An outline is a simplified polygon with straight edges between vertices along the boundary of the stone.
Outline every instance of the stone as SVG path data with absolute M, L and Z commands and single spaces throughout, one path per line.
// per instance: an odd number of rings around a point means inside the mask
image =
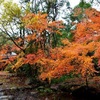
M 50 100 L 47 98 L 45 98 L 45 100 Z
M 17 90 L 19 88 L 17 87 L 12 87 L 9 89 L 13 90 Z
M 34 91 L 30 93 L 32 96 L 37 95 L 38 92 L 36 91 Z
M 25 81 L 25 85 L 29 85 L 32 84 L 32 79 L 31 78 L 27 78 Z
M 3 96 L 4 94 L 4 92 L 0 92 L 0 96 Z
M 52 85 L 50 88 L 53 90 L 57 91 L 59 86 L 57 85 Z
M 0 71 L 0 76 L 9 76 L 10 73 L 7 71 Z
M 14 97 L 11 95 L 2 95 L 4 96 L 0 96 L 0 100 L 14 100 Z
M 0 85 L 3 85 L 3 83 L 0 83 Z
M 34 91 L 30 92 L 31 97 L 32 96 L 37 100 L 38 96 L 39 96 L 37 91 Z

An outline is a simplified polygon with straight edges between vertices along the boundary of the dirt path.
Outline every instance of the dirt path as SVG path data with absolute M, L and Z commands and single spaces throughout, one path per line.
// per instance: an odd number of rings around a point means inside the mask
M 76 100 L 74 99 L 73 99 L 72 95 L 67 91 L 68 87 L 70 87 L 70 89 L 74 90 L 80 88 L 82 86 L 84 86 L 85 82 L 85 80 L 80 78 L 75 78 L 67 80 L 63 83 L 56 85 L 52 86 L 54 90 L 56 86 L 58 89 L 56 89 L 56 94 L 46 94 L 46 95 L 45 97 L 42 93 L 42 96 L 40 92 L 39 94 L 34 87 L 34 85 L 26 85 L 25 83 L 25 79 L 26 81 L 25 77 L 18 77 L 14 74 L 11 74 L 7 72 L 0 72 L 0 97 L 7 98 L 7 96 L 11 99 L 5 99 L 8 100 L 62 100 L 61 98 L 63 98 L 63 100 L 67 100 L 65 99 L 67 98 L 69 100 Z M 89 80 L 89 86 L 94 88 L 97 90 L 94 92 L 100 92 L 100 76 L 96 77 L 98 76 L 91 78 Z M 62 92 L 61 91 L 65 91 L 62 95 Z M 61 89 L 59 93 L 59 90 L 58 92 L 59 88 Z M 0 98 L 0 100 L 4 100 L 2 99 Z M 81 90 L 78 91 L 81 92 Z M 79 100 L 81 100 L 80 98 Z M 67 89 L 66 88 L 67 86 Z
M 31 88 L 33 87 L 29 85 L 25 85 L 25 78 L 23 77 L 21 78 L 16 76 L 16 75 L 8 73 L 9 72 L 0 72 L 0 100 L 5 100 L 3 99 L 10 100 L 38 100 L 38 98 L 34 97 L 37 95 L 33 88 Z

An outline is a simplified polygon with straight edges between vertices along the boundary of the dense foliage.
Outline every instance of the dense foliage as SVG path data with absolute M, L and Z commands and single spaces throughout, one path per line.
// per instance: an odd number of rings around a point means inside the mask
M 87 77 L 96 73 L 99 68 L 100 62 L 100 55 L 99 51 L 100 47 L 100 12 L 90 7 L 92 6 L 87 3 L 82 1 L 73 11 L 75 11 L 70 15 L 72 19 L 72 22 L 68 23 L 68 25 L 64 25 L 62 21 L 57 21 L 56 18 L 55 13 L 52 20 L 49 19 L 51 13 L 49 13 L 48 14 L 48 10 L 52 10 L 50 5 L 47 10 L 47 11 L 43 12 L 41 11 L 40 13 L 39 9 L 31 12 L 28 8 L 24 10 L 16 4 L 12 2 L 4 2 L 3 5 L 3 11 L 0 17 L 0 23 L 1 27 L 0 28 L 1 32 L 6 38 L 7 39 L 12 41 L 8 43 L 6 45 L 2 45 L 2 47 L 0 50 L 0 60 L 1 62 L 4 58 L 5 55 L 7 59 L 5 62 L 0 68 L 3 69 L 7 66 L 6 69 L 10 67 L 10 69 L 16 72 L 20 70 L 22 72 L 24 72 L 24 74 L 29 74 L 34 77 L 33 78 L 41 80 L 46 80 L 50 81 L 55 78 L 59 78 L 64 75 L 72 73 L 75 74 L 79 74 L 83 77 Z M 45 0 L 45 3 L 56 4 L 57 6 L 57 2 L 58 1 L 54 0 L 54 2 L 46 2 Z M 17 55 L 11 56 L 11 52 L 17 53 L 15 54 Z M 71 29 L 71 26 L 75 26 L 75 29 Z M 78 17 L 81 15 L 83 17 Z

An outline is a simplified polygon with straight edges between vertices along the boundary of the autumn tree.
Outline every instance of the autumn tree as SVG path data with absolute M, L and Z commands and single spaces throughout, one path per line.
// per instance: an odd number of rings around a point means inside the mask
M 1 11 L 0 22 L 0 31 L 8 36 L 11 41 L 18 47 L 21 49 L 22 49 L 21 46 L 14 40 L 16 39 L 20 37 L 20 38 L 24 39 L 24 34 L 25 36 L 24 29 L 21 27 L 23 27 L 21 21 L 21 10 L 19 6 L 15 3 L 11 2 L 13 1 L 7 1 L 9 2 L 4 1 L 1 5 L 2 13 Z
M 54 38 L 52 38 L 54 34 L 60 34 L 59 29 L 57 28 L 62 28 L 61 22 L 59 21 L 54 21 L 49 22 L 47 16 L 48 16 L 47 14 L 37 13 L 38 14 L 33 13 L 29 10 L 28 9 L 30 8 L 23 9 L 23 6 L 22 8 L 15 3 L 14 3 L 11 1 L 2 1 L 1 6 L 2 10 L 0 18 L 1 22 L 0 21 L 0 26 L 1 24 L 0 31 L 9 37 L 7 38 L 12 41 L 15 44 L 11 46 L 11 51 L 14 51 L 18 56 L 17 58 L 9 58 L 11 59 L 7 62 L 12 65 L 13 65 L 12 61 L 14 61 L 15 63 L 19 62 L 21 63 L 21 61 L 23 58 L 24 57 L 28 55 L 26 54 L 37 53 L 38 49 L 42 49 L 48 56 L 49 54 L 49 48 L 52 47 L 53 39 Z M 21 66 L 18 64 L 19 65 L 18 68 Z M 15 59 L 16 59 L 16 62 L 14 60 Z M 0 50 L 3 51 L 3 49 Z M 23 66 L 23 63 L 22 64 Z M 16 64 L 15 65 L 16 67 Z
M 76 41 L 88 43 L 90 41 L 99 41 L 99 26 L 100 28 L 99 24 L 99 20 L 100 12 L 99 12 L 92 8 L 89 8 L 84 11 L 85 16 L 84 20 L 83 18 L 81 22 L 77 24 L 77 30 L 72 32 L 75 33 L 75 39 L 74 37 L 75 41 Z
M 64 22 L 69 22 L 68 26 L 67 24 L 67 27 L 65 23 L 66 28 L 70 26 L 69 23 L 70 25 L 70 14 L 69 14 L 71 7 L 70 9 L 70 5 L 69 1 L 61 0 L 37 0 L 39 1 L 35 0 L 20 0 L 21 5 L 23 4 L 24 9 L 27 8 L 29 9 L 26 11 L 30 11 L 36 14 L 36 13 L 40 12 L 48 14 L 47 15 L 48 21 L 52 21 L 59 20 L 59 16 L 60 17 L 64 20 L 66 21 Z M 54 34 L 52 35 L 53 41 L 53 47 L 58 46 L 56 45 L 60 44 L 59 39 L 60 41 L 61 36 Z M 67 37 L 65 35 L 69 34 L 63 31 L 65 30 L 61 30 L 63 34 L 62 33 L 63 37 Z M 64 9 L 63 7 L 64 5 Z M 64 14 L 61 14 L 62 13 Z
M 29 13 L 27 14 L 22 19 L 22 21 L 25 26 L 26 29 L 30 30 L 30 34 L 28 34 L 25 38 L 25 43 L 24 48 L 25 46 L 24 51 L 26 52 L 21 52 L 18 54 L 16 63 L 14 64 L 12 68 L 15 70 L 17 70 L 23 67 L 24 66 L 28 65 L 28 67 L 29 67 L 34 71 L 32 72 L 35 77 L 36 77 L 36 73 L 41 66 L 37 64 L 40 64 L 38 63 L 39 59 L 41 59 L 43 57 L 48 57 L 50 53 L 49 51 L 51 47 L 52 49 L 52 34 L 61 34 L 59 29 L 62 28 L 63 28 L 63 26 L 61 22 L 62 21 L 58 21 L 48 22 L 47 15 L 48 14 L 43 14 L 39 13 L 37 14 Z M 19 39 L 19 43 L 21 42 Z
M 58 78 L 65 74 L 67 74 L 71 72 L 75 73 L 75 74 L 79 73 L 84 77 L 86 78 L 86 82 L 87 86 L 88 84 L 87 80 L 88 76 L 93 75 L 97 72 L 95 68 L 95 63 L 98 68 L 99 68 L 100 61 L 99 58 L 99 52 L 100 42 L 99 30 L 100 26 L 99 21 L 100 17 L 99 19 L 100 12 L 92 8 L 88 8 L 87 10 L 86 8 L 84 12 L 85 16 L 76 26 L 76 30 L 72 31 L 73 35 L 74 38 L 72 42 L 67 41 L 69 40 L 64 40 L 62 41 L 64 45 L 64 46 L 58 48 L 52 49 L 51 48 L 50 58 L 47 59 L 47 58 L 40 59 L 40 63 L 41 63 L 43 67 L 42 70 L 43 71 L 40 76 L 41 79 L 45 80 L 47 78 L 49 81 L 54 78 Z M 48 67 L 46 68 L 47 65 L 49 65 L 49 69 Z M 96 63 L 95 60 L 95 59 L 97 59 Z
M 55 40 L 57 35 L 62 36 L 63 32 L 60 30 L 64 28 L 62 21 L 57 21 L 56 18 L 57 17 L 56 13 L 53 8 L 54 4 L 57 8 L 58 6 L 58 2 L 59 1 L 55 0 L 53 2 L 45 0 L 45 6 L 47 2 L 47 9 L 43 6 L 44 11 L 41 11 L 42 7 L 40 10 L 39 7 L 40 4 L 42 6 L 43 2 L 38 2 L 35 0 L 31 2 L 35 4 L 35 5 L 32 5 L 28 4 L 26 9 L 22 8 L 22 10 L 17 4 L 10 2 L 4 2 L 3 5 L 3 11 L 0 20 L 1 20 L 0 27 L 1 32 L 5 33 L 15 45 L 11 47 L 11 51 L 13 51 L 17 53 L 16 57 L 9 58 L 6 63 L 9 63 L 11 67 L 14 71 L 24 71 L 25 75 L 27 73 L 31 75 L 35 79 L 46 80 L 46 79 L 50 82 L 52 79 L 59 78 L 64 75 L 69 74 L 70 74 L 71 71 L 73 74 L 79 74 L 83 77 L 85 77 L 87 82 L 87 80 L 88 76 L 92 75 L 96 72 L 95 68 L 95 64 L 94 60 L 97 59 L 97 67 L 99 67 L 100 63 L 100 57 L 99 52 L 100 42 L 99 44 L 100 38 L 99 33 L 100 24 L 99 22 L 100 12 L 90 7 L 86 2 L 84 4 L 83 0 L 80 4 L 81 8 L 80 6 L 74 9 L 73 17 L 77 17 L 78 15 L 82 14 L 82 18 L 77 22 L 79 23 L 72 22 L 71 25 L 75 24 L 76 25 L 76 29 L 71 30 L 70 32 L 71 26 L 69 26 L 69 36 L 73 35 L 73 38 L 70 42 L 69 38 L 66 36 L 68 39 L 66 39 L 62 37 L 61 43 L 58 47 L 57 43 L 59 42 L 53 41 Z M 6 47 L 2 49 L 0 53 L 7 53 L 7 52 L 9 48 L 5 46 Z M 54 14 L 51 21 L 49 19 L 52 14 L 52 9 Z M 26 3 L 30 2 L 30 0 L 25 0 Z M 64 29 L 64 32 L 66 32 L 66 29 Z M 3 49 L 7 48 L 6 51 Z M 78 11 L 76 13 L 75 9 Z M 55 43 L 55 45 L 52 44 Z M 31 11 L 34 10 L 36 11 Z
M 68 74 L 71 72 L 72 72 L 75 74 L 81 74 L 83 78 L 84 76 L 86 79 L 86 83 L 87 81 L 88 76 L 92 75 L 96 72 L 94 65 L 95 67 L 94 59 L 98 59 L 98 68 L 99 66 L 99 45 L 100 47 L 99 38 L 99 16 L 99 12 L 94 9 L 93 9 L 90 8 L 85 10 L 85 13 L 88 18 L 89 19 L 84 20 L 85 18 L 79 23 L 78 23 L 76 27 L 77 27 L 75 31 L 73 31 L 74 37 L 73 41 L 70 42 L 70 41 L 66 39 L 62 40 L 63 45 L 60 47 L 53 48 L 49 46 L 49 53 L 47 53 L 44 52 L 45 50 L 38 46 L 40 48 L 35 53 L 33 52 L 29 53 L 23 56 L 23 54 L 21 54 L 19 58 L 20 58 L 13 68 L 16 69 L 20 67 L 22 67 L 22 65 L 27 64 L 38 66 L 40 75 L 39 76 L 40 79 L 44 80 L 48 79 L 49 83 L 53 78 L 59 78 L 63 75 Z M 36 43 L 41 43 L 43 34 L 45 34 L 45 32 L 46 30 L 47 32 L 49 31 L 52 35 L 52 32 L 57 33 L 59 33 L 58 30 L 53 30 L 54 26 L 56 28 L 62 28 L 61 23 L 58 24 L 58 22 L 46 23 L 47 24 L 43 25 L 44 19 L 42 23 L 42 19 L 41 21 L 41 25 L 37 26 L 39 21 L 39 25 L 40 23 L 39 18 L 45 19 L 46 17 L 46 15 L 36 14 L 38 15 L 31 14 L 27 14 L 23 19 L 24 22 L 26 27 L 34 32 L 35 31 L 31 36 L 31 38 L 28 35 L 27 37 L 31 40 L 31 39 L 32 38 L 33 41 L 35 39 L 37 40 Z M 38 20 L 32 18 L 31 16 L 38 16 L 36 17 Z M 97 32 L 96 37 L 95 36 L 95 31 Z M 45 45 L 47 45 L 48 41 L 47 44 L 45 41 Z M 39 34 L 39 39 L 38 36 L 38 32 Z M 92 12 L 92 13 L 90 12 L 91 10 Z M 44 44 L 43 41 L 42 44 Z M 40 29 L 41 26 L 41 31 Z M 95 15 L 96 13 L 96 17 Z M 44 32 L 44 28 L 45 30 Z M 36 37 L 37 35 L 37 39 Z M 87 37 L 88 35 L 88 39 Z M 23 57 L 25 56 L 25 58 Z M 48 26 L 50 27 L 47 27 Z M 95 26 L 97 27 L 94 27 Z M 34 35 L 35 34 L 35 37 Z M 39 40 L 41 41 L 38 41 Z M 48 55 L 49 54 L 49 57 Z

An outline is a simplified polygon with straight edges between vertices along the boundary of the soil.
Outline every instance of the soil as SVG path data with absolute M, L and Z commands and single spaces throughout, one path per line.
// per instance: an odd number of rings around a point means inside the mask
M 26 85 L 25 82 L 26 78 L 24 77 L 20 77 L 10 74 L 6 72 L 0 72 L 0 92 L 4 91 L 4 95 L 11 95 L 15 98 L 12 100 L 100 100 L 100 76 L 97 76 L 89 79 L 89 87 L 86 87 L 85 84 L 85 80 L 81 78 L 74 78 L 66 80 L 66 81 L 59 84 L 54 84 L 49 88 L 53 91 L 51 93 L 49 90 L 46 92 L 41 91 L 43 92 L 37 91 L 38 86 L 37 88 L 36 85 L 32 84 L 33 85 Z

